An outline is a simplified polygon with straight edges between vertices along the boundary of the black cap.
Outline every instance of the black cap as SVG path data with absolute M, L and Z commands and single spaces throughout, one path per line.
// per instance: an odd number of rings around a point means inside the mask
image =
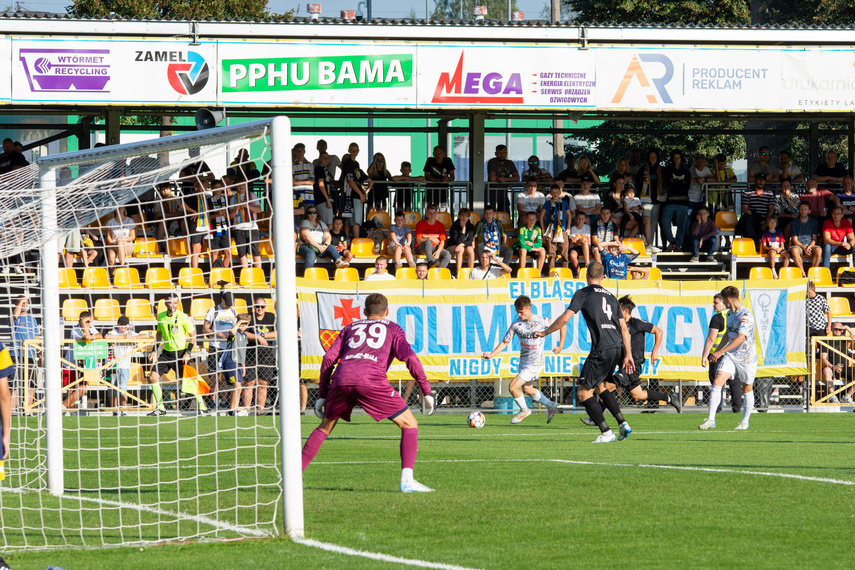
M 229 307 L 233 306 L 233 298 L 231 292 L 225 291 L 221 294 L 220 300 L 221 304 L 224 300 Z
M 754 178 L 757 179 L 766 179 L 766 174 L 762 172 L 759 172 L 755 174 Z
M 129 325 L 130 323 L 129 318 L 125 316 L 120 316 L 117 322 L 118 325 Z
M 590 175 L 586 174 L 585 174 L 580 177 L 580 181 L 583 182 L 594 182 L 594 180 Z

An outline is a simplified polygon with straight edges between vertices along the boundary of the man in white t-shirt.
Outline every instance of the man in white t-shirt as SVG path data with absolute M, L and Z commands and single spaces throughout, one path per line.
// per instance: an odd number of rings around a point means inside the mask
M 396 278 L 387 271 L 387 258 L 380 256 L 376 258 L 374 266 L 376 271 L 365 276 L 364 281 L 370 281 L 393 280 Z
M 500 259 L 495 257 L 494 252 L 486 249 L 481 251 L 480 260 L 480 265 L 472 269 L 468 277 L 470 280 L 485 279 L 495 279 L 512 272 L 511 267 L 506 264 Z
M 690 219 L 693 219 L 701 206 L 705 205 L 706 201 L 703 184 L 715 181 L 711 171 L 707 165 L 706 159 L 703 155 L 699 154 L 695 157 L 695 162 L 690 168 L 690 173 L 691 179 L 688 193 L 690 205 Z
M 542 207 L 548 198 L 545 195 L 537 190 L 537 178 L 529 177 L 526 183 L 525 191 L 518 193 L 516 200 L 517 208 L 521 221 L 527 212 L 534 212 L 538 214 L 538 223 L 542 223 L 543 213 Z
M 228 345 L 229 332 L 236 322 L 237 318 L 237 313 L 233 306 L 233 300 L 231 292 L 223 291 L 220 296 L 219 303 L 207 311 L 203 325 L 203 334 L 210 339 L 207 358 L 208 378 L 208 384 L 213 388 L 219 385 L 218 381 L 210 381 L 220 379 L 219 368 L 220 352 L 226 349 Z M 229 401 L 224 401 L 225 407 L 229 408 Z
M 117 342 L 112 344 L 115 367 L 116 379 L 114 383 L 122 391 L 112 390 L 112 405 L 118 409 L 113 412 L 113 416 L 127 416 L 126 412 L 121 410 L 127 406 L 127 392 L 129 384 L 131 367 L 131 357 L 137 350 L 137 344 L 133 342 Z M 134 331 L 127 316 L 120 316 L 116 326 L 105 337 L 106 339 L 121 340 L 135 339 L 144 335 Z

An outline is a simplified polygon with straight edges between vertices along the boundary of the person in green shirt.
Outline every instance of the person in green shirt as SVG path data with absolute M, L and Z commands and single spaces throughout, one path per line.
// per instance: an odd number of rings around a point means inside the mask
M 159 383 L 160 376 L 174 369 L 177 381 L 183 379 L 183 368 L 189 360 L 195 341 L 195 327 L 186 314 L 178 310 L 179 298 L 177 294 L 171 293 L 165 301 L 166 311 L 157 314 L 156 339 L 148 359 L 155 364 L 150 373 L 149 380 L 157 407 L 147 416 L 162 416 L 166 414 L 163 398 L 163 393 Z M 197 395 L 200 413 L 204 414 L 207 410 L 202 397 Z M 163 349 L 158 357 L 158 350 L 160 345 Z
M 538 215 L 534 212 L 527 212 L 525 216 L 525 224 L 520 227 L 518 239 L 518 247 L 519 267 L 522 268 L 526 267 L 526 259 L 528 255 L 537 256 L 537 270 L 542 273 L 546 257 L 546 251 L 543 245 L 543 237 L 541 228 L 536 224 Z

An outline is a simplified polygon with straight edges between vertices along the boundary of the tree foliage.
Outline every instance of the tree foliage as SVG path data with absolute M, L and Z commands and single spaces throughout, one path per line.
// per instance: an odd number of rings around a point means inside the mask
M 462 0 L 462 19 L 467 20 L 474 19 L 473 12 L 474 5 L 483 5 L 487 6 L 487 14 L 486 18 L 490 20 L 509 20 L 508 8 L 508 4 L 507 0 Z M 431 15 L 432 19 L 461 19 L 461 0 L 435 0 L 435 9 Z M 511 5 L 511 11 L 518 11 L 516 0 L 512 0 Z
M 761 24 L 796 25 L 849 25 L 855 22 L 855 4 L 850 0 L 802 0 L 795 2 L 788 0 L 752 0 L 751 4 L 752 12 L 752 23 Z
M 676 23 L 700 25 L 709 24 L 748 24 L 751 20 L 751 12 L 748 0 L 563 0 L 563 4 L 568 4 L 576 14 L 577 22 L 606 23 L 672 24 Z
M 143 19 L 178 18 L 178 19 L 253 19 L 266 17 L 267 0 L 74 0 L 73 4 L 66 9 L 71 16 L 98 18 L 108 17 L 113 13 L 121 17 L 135 17 Z

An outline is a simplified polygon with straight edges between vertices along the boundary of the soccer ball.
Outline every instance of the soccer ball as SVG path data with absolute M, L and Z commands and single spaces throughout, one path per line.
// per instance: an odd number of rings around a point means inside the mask
M 473 411 L 468 415 L 467 420 L 469 427 L 474 428 L 480 428 L 484 427 L 486 420 L 484 415 L 479 411 Z

